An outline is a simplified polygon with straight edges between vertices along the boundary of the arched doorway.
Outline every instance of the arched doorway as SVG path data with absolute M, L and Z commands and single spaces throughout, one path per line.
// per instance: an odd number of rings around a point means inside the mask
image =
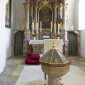
M 68 31 L 68 55 L 73 56 L 77 56 L 78 54 L 78 35 L 72 31 Z
M 14 56 L 18 56 L 23 55 L 23 43 L 24 35 L 24 31 L 20 31 L 16 33 L 14 37 Z

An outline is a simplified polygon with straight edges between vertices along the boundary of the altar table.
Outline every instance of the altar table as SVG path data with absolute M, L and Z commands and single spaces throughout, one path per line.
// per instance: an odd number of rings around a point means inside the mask
M 34 51 L 34 53 L 39 53 L 44 54 L 45 53 L 52 48 L 53 42 L 53 40 L 55 40 L 55 43 L 58 50 L 62 53 L 63 51 L 63 40 L 62 39 L 45 39 L 43 40 L 30 40 L 29 44 L 32 44 Z M 43 51 L 43 49 L 44 49 L 44 50 Z

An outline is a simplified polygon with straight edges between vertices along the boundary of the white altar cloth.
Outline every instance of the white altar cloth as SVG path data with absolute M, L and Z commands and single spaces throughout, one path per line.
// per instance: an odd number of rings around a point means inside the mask
M 30 39 L 29 44 L 44 44 L 44 40 L 31 40 Z

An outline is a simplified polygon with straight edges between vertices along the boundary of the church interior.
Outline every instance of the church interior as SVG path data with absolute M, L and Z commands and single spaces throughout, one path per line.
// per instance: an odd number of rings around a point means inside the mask
M 85 12 L 83 8 L 85 7 L 84 2 L 85 4 L 85 0 L 1 0 L 0 3 L 0 85 L 84 85 L 85 83 L 85 50 L 85 37 L 84 39 L 85 31 L 85 22 L 84 24 L 85 18 Z

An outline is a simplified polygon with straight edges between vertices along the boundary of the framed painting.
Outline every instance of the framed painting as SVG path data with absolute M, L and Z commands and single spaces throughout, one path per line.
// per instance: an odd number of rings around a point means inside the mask
M 6 4 L 6 10 L 5 14 L 6 12 L 5 17 L 5 27 L 10 28 L 11 28 L 11 0 L 9 0 Z

